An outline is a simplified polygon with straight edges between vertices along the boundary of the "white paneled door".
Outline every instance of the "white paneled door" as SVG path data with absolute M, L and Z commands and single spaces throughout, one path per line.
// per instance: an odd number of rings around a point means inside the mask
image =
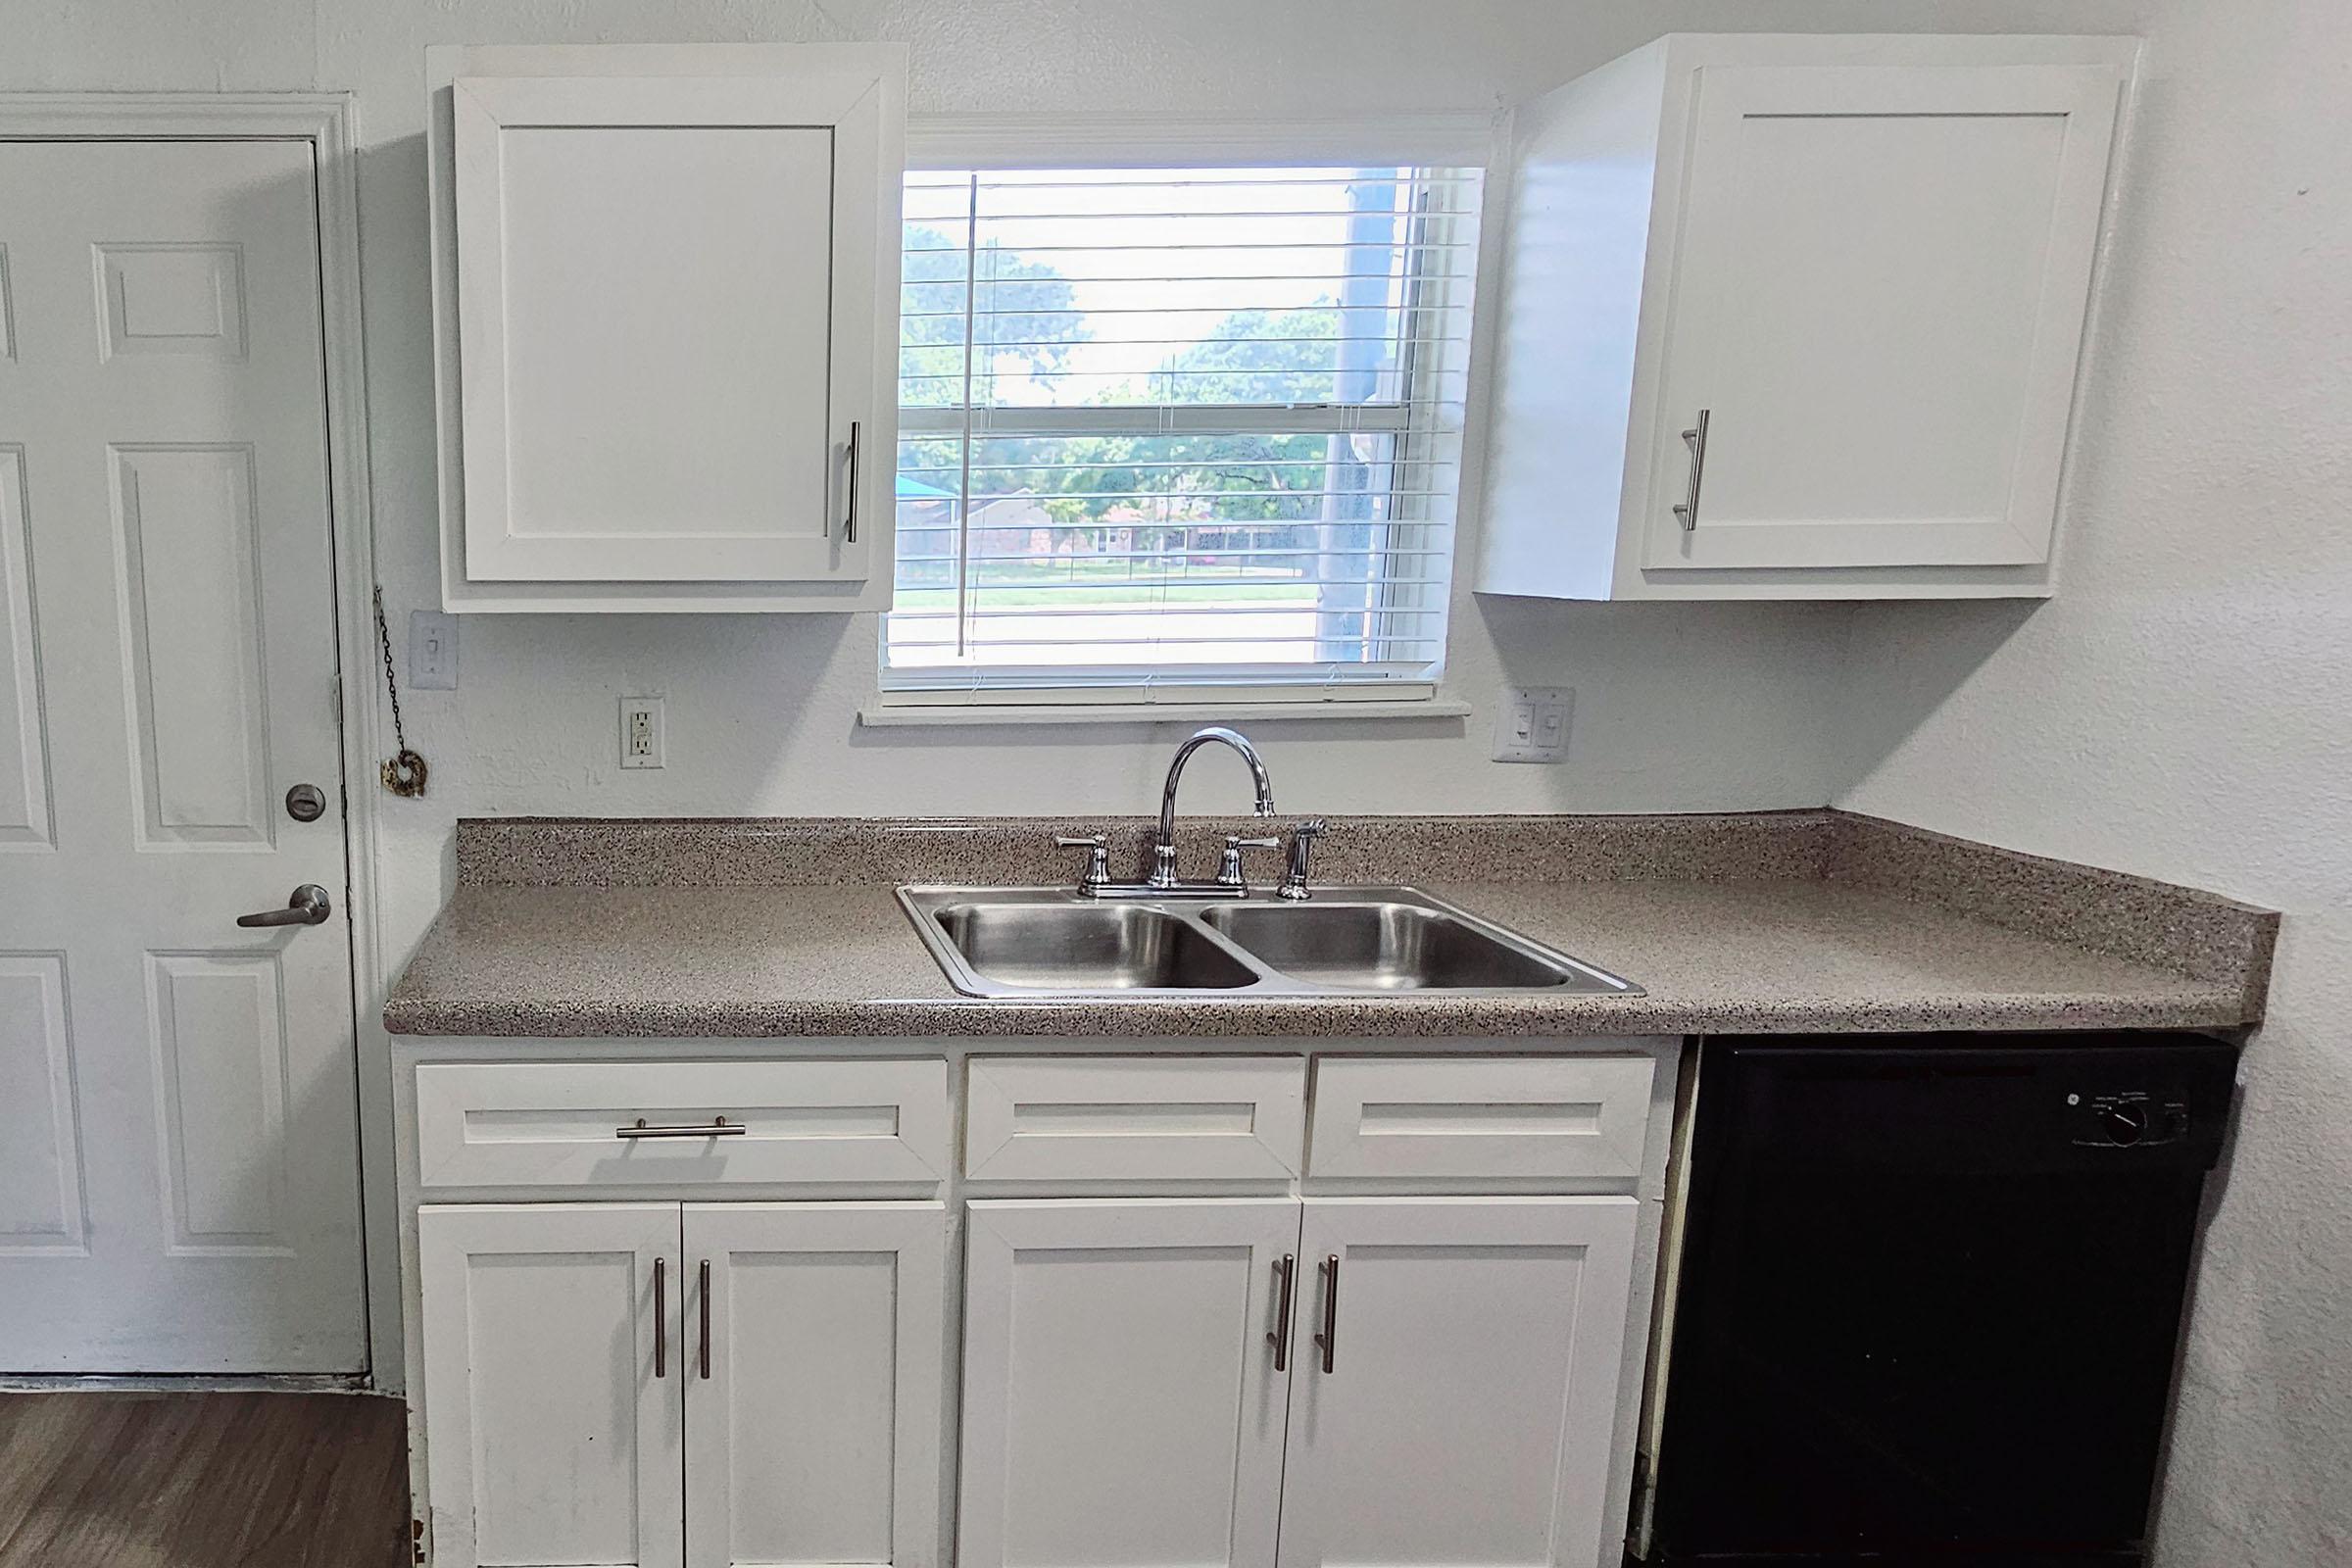
M 683 1217 L 686 1568 L 760 1568 L 776 1564 L 936 1568 L 942 1559 L 940 1502 L 947 1218 L 940 1202 L 685 1203 Z
M 1283 1439 L 1291 1361 L 1271 1340 L 1282 1315 L 1283 1264 L 1298 1249 L 1298 1204 L 1293 1200 L 973 1201 L 969 1204 L 958 1563 L 964 1568 L 1273 1568 L 1282 1496 Z
M 1699 72 L 1655 448 L 1646 568 L 2035 565 L 2049 560 L 2059 478 L 2120 86 L 2114 66 L 1970 67 L 1711 66 Z
M 1602 1545 L 1611 1437 L 1622 1368 L 1638 1200 L 1627 1196 L 1463 1199 L 1307 1199 L 1304 1206 L 1279 1555 L 1283 1568 L 1362 1568 L 1393 1563 L 1431 1568 L 1586 1568 L 1617 1558 Z
M 316 200 L 311 143 L 293 140 L 0 142 L 0 1372 L 347 1372 L 365 1366 L 353 1044 Z M 305 884 L 323 890 L 333 908 L 321 923 L 240 929 L 239 914 L 282 909 Z M 286 797 L 300 783 L 320 791 L 323 814 L 297 821 Z
M 686 1388 L 691 1374 L 679 1266 L 680 1209 L 675 1203 L 427 1205 L 416 1216 L 433 1560 L 447 1568 L 596 1564 L 618 1568 L 682 1568 L 685 1537 L 680 1501 Z

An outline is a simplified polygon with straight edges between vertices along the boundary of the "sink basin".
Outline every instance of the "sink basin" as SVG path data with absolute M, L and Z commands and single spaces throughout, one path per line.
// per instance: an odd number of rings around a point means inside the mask
M 1623 984 L 1520 941 L 1506 940 L 1442 910 L 1417 904 L 1383 901 L 1358 903 L 1243 904 L 1203 909 L 1201 919 L 1257 959 L 1296 979 L 1346 989 L 1405 990 L 1556 989 L 1599 993 L 1623 990 Z
M 1249 898 L 1091 898 L 1067 888 L 901 887 L 898 896 L 925 946 L 959 993 L 984 997 L 1192 996 L 1285 997 L 1392 993 L 1640 995 L 1634 985 L 1410 888 L 1321 889 L 1309 903 Z
M 1151 906 L 1096 903 L 972 903 L 950 905 L 936 911 L 936 923 L 974 974 L 1005 986 L 1063 991 L 1230 989 L 1250 985 L 1259 978 L 1253 969 L 1192 923 Z

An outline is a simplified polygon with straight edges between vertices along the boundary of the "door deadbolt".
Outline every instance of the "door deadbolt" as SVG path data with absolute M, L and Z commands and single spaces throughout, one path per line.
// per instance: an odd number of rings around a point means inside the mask
M 284 802 L 286 811 L 294 820 L 307 823 L 318 819 L 324 812 L 326 804 L 324 795 L 316 785 L 299 782 L 287 791 Z

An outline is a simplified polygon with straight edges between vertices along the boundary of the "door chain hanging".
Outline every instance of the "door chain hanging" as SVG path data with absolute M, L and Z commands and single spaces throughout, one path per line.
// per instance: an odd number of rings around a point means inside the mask
M 395 756 L 379 764 L 379 775 L 383 788 L 397 797 L 416 798 L 425 794 L 428 770 L 426 760 L 406 744 L 394 662 L 380 586 L 373 593 L 374 615 L 394 725 L 397 750 Z

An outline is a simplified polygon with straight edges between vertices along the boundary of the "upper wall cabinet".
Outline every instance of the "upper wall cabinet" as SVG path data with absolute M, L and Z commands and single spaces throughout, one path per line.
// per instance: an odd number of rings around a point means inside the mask
M 898 264 L 906 57 L 898 46 L 450 47 L 429 51 L 444 597 L 452 611 L 847 611 L 887 606 L 893 558 Z
M 2138 51 L 2125 38 L 1670 35 L 1519 111 L 1507 284 L 1502 310 L 1480 591 L 1570 599 L 1880 598 L 2047 595 L 2068 429 L 2121 103 Z

